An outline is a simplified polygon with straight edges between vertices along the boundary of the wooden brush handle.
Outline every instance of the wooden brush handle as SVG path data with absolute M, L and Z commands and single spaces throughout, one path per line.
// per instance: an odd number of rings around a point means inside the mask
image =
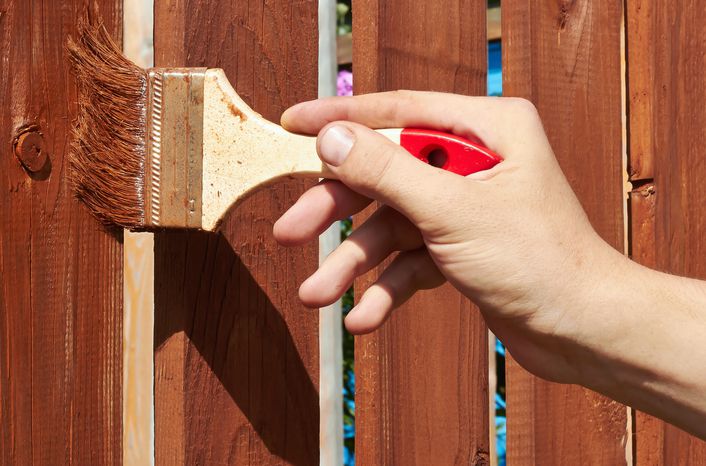
M 203 160 L 203 202 L 202 229 L 213 230 L 229 208 L 255 188 L 271 183 L 284 177 L 330 177 L 316 152 L 316 138 L 290 133 L 280 126 L 265 119 L 250 108 L 235 92 L 221 69 L 208 69 L 205 75 L 204 95 Z M 424 129 L 384 129 L 378 131 L 407 150 L 417 158 L 440 168 L 464 175 L 487 169 L 501 161 L 500 157 L 481 145 L 450 134 Z

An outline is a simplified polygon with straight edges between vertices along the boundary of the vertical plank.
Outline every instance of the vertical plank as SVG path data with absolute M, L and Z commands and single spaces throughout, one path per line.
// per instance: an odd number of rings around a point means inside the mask
M 342 301 L 338 301 L 319 310 L 320 398 L 320 466 L 338 466 L 342 464 L 344 452 L 343 425 L 343 343 L 342 320 Z M 336 0 L 318 0 L 319 37 L 318 64 L 318 97 L 335 96 L 337 88 L 336 35 Z M 319 264 L 341 243 L 341 222 L 335 222 L 319 237 Z
M 682 0 L 678 2 L 627 0 L 627 39 L 629 88 L 630 160 L 631 180 L 640 185 L 631 195 L 631 238 L 633 258 L 643 264 L 676 274 L 706 279 L 706 265 L 703 260 L 706 255 L 706 189 L 703 182 L 706 171 L 703 155 L 706 139 L 703 130 L 706 119 L 706 90 L 701 71 L 706 65 L 706 35 L 702 20 L 706 12 L 706 6 L 703 2 Z M 639 465 L 706 465 L 706 443 L 644 413 L 636 413 L 636 458 Z
M 626 38 L 628 87 L 627 91 L 629 110 L 628 126 L 629 130 L 629 175 L 631 181 L 646 180 L 653 179 L 653 153 L 655 120 L 654 103 L 657 97 L 653 93 L 656 73 L 654 55 L 660 43 L 653 35 L 657 28 L 655 12 L 656 2 L 652 0 L 625 0 L 626 12 Z
M 33 1 L 0 1 L 0 40 L 3 64 L 0 68 L 0 132 L 2 136 L 2 157 L 0 161 L 0 458 L 0 464 L 120 464 L 122 453 L 121 391 L 122 375 L 122 249 L 120 232 L 104 230 L 74 198 L 66 174 L 70 126 L 77 112 L 75 83 L 67 68 L 66 37 L 76 33 L 76 22 L 82 15 L 87 2 L 77 0 Z M 24 172 L 13 152 L 13 139 L 26 125 L 35 125 L 41 150 L 49 160 L 39 171 Z M 101 0 L 96 2 L 111 33 L 120 39 L 123 1 Z
M 154 311 L 154 240 L 152 232 L 132 232 L 125 230 L 124 235 L 124 277 L 123 385 L 123 465 L 128 466 L 151 466 L 154 461 L 153 357 Z M 153 0 L 123 0 L 123 52 L 127 58 L 142 67 L 153 66 Z
M 153 386 L 154 282 L 154 241 L 152 233 L 135 233 L 125 230 L 124 235 L 124 290 L 123 377 L 123 464 L 127 466 L 149 466 L 153 464 L 154 448 L 153 427 L 154 423 L 153 394 Z
M 384 327 L 371 335 L 357 338 L 355 346 L 356 388 L 356 461 L 363 465 L 489 464 L 487 330 L 478 311 L 466 299 L 448 285 L 438 290 L 420 293 L 397 311 Z M 466 0 L 446 2 L 443 7 L 428 1 L 414 0 L 353 0 L 354 28 L 353 61 L 356 94 L 402 88 L 443 91 L 474 95 L 485 95 L 487 66 L 486 17 L 486 1 Z M 355 285 L 357 296 L 378 276 L 379 269 L 358 280 Z M 367 213 L 356 218 L 356 223 L 363 221 Z
M 319 460 L 319 407 L 318 390 L 319 358 L 317 313 L 303 308 L 297 299 L 297 287 L 319 264 L 316 245 L 293 250 L 283 250 L 273 242 L 271 228 L 278 215 L 301 194 L 307 182 L 288 181 L 254 194 L 230 212 L 217 235 L 194 232 L 159 233 L 155 239 L 155 464 L 316 464 Z M 254 0 L 235 2 L 185 0 L 178 2 L 155 2 L 155 65 L 223 67 L 237 91 L 255 109 L 275 122 L 285 106 L 317 96 L 317 1 L 309 0 L 296 2 Z
M 503 89 L 505 95 L 529 98 L 536 105 L 561 166 L 580 199 L 598 233 L 617 249 L 624 250 L 621 48 L 622 2 L 581 0 L 570 2 L 547 0 L 507 0 L 502 3 L 503 57 Z M 629 444 L 627 408 L 580 387 L 554 384 L 535 378 L 527 373 L 510 358 L 507 366 L 508 464 L 558 464 L 625 464 L 632 450 Z
M 319 312 L 320 398 L 320 466 L 338 466 L 342 464 L 344 456 L 343 417 L 343 355 L 342 302 L 339 300 L 331 305 L 321 308 Z M 322 234 L 319 240 L 320 263 L 340 244 L 341 232 L 341 222 L 334 222 L 328 230 Z

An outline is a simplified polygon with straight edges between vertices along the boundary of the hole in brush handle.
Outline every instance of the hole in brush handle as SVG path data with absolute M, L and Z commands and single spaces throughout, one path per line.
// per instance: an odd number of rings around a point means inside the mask
M 415 157 L 438 168 L 464 176 L 491 168 L 502 161 L 501 157 L 479 143 L 451 134 L 439 131 L 426 129 L 404 128 L 400 134 L 400 144 Z

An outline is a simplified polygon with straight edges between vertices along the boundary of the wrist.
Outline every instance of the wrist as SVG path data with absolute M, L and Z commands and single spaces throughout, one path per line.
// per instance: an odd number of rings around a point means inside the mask
M 601 279 L 597 277 L 593 295 L 587 291 L 589 307 L 583 310 L 583 326 L 574 336 L 571 357 L 577 368 L 575 382 L 624 403 L 682 426 L 699 435 L 704 435 L 705 430 L 694 430 L 693 426 L 702 426 L 706 410 L 703 394 L 706 389 L 706 373 L 700 369 L 706 365 L 706 349 L 703 344 L 706 339 L 706 285 L 699 281 L 658 272 L 642 266 L 621 256 L 620 261 L 616 258 L 612 270 Z
M 574 249 L 575 253 L 566 255 L 562 269 L 554 271 L 553 278 L 541 277 L 542 292 L 533 306 L 531 302 L 525 306 L 533 311 L 517 320 L 502 321 L 495 318 L 489 312 L 486 318 L 494 332 L 504 341 L 517 361 L 527 369 L 542 377 L 556 382 L 578 384 L 590 386 L 596 375 L 605 370 L 604 351 L 614 345 L 624 331 L 626 317 L 614 311 L 617 291 L 623 287 L 619 284 L 628 274 L 625 270 L 632 265 L 630 261 L 597 237 L 581 242 L 581 246 Z
M 642 268 L 598 238 L 599 244 L 595 244 L 581 260 L 581 265 L 572 276 L 572 282 L 560 299 L 556 309 L 562 309 L 562 317 L 557 325 L 553 335 L 562 351 L 562 357 L 569 363 L 571 370 L 567 375 L 567 381 L 585 386 L 605 393 L 607 386 L 616 383 L 617 377 L 625 344 L 631 331 L 639 322 L 640 317 L 636 311 L 634 295 L 637 290 L 636 283 L 644 279 Z

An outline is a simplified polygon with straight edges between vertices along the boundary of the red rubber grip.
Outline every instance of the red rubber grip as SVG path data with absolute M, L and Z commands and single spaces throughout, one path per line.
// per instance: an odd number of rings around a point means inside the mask
M 501 157 L 482 145 L 452 134 L 426 129 L 404 128 L 400 136 L 400 145 L 417 158 L 436 167 L 464 176 L 491 168 L 502 161 Z

